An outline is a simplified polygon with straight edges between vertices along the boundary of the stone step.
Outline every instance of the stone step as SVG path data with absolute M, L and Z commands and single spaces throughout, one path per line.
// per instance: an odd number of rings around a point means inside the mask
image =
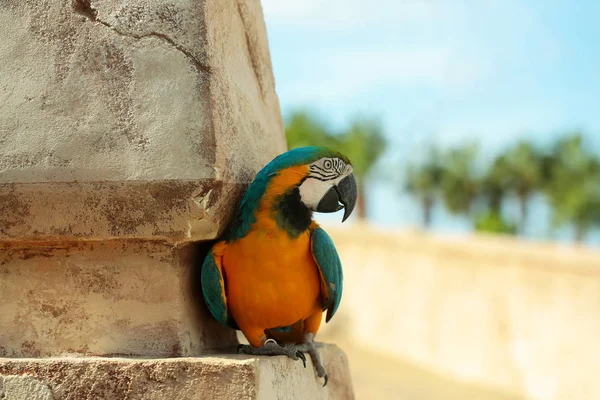
M 306 370 L 301 363 L 284 357 L 251 357 L 243 355 L 224 354 L 194 358 L 140 359 L 92 357 L 18 359 L 0 358 L 0 398 L 8 400 L 143 399 L 208 399 L 213 400 L 228 399 L 350 399 L 354 398 L 347 358 L 343 351 L 335 345 L 321 345 L 320 350 L 323 361 L 329 375 L 329 384 L 322 388 L 323 380 L 317 377 L 309 357 Z

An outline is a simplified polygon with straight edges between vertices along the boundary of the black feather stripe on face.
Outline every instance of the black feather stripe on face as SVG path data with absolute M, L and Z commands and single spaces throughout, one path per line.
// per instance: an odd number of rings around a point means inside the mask
M 337 174 L 331 175 L 324 175 L 317 173 L 315 173 L 308 176 L 308 179 L 313 178 L 313 179 L 317 179 L 323 181 L 327 181 L 332 180 L 338 177 L 338 175 Z
M 274 205 L 275 219 L 279 228 L 286 231 L 291 238 L 295 238 L 308 229 L 312 221 L 312 213 L 301 200 L 300 191 L 298 187 L 296 187 L 283 194 L 280 198 Z
M 326 169 L 316 165 L 312 165 L 311 167 L 310 165 L 310 171 L 313 172 L 317 172 L 326 174 L 329 173 L 333 173 L 337 172 L 335 171 L 330 168 L 331 169 Z
M 335 176 L 331 178 L 326 178 L 318 176 L 310 176 L 306 178 L 309 179 L 314 179 L 325 182 L 328 181 L 335 179 L 338 176 Z

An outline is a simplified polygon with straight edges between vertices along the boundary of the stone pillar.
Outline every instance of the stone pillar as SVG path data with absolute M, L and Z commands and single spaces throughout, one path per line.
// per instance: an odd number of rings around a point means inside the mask
M 158 379 L 184 379 L 180 387 L 195 393 L 186 382 L 221 370 L 211 367 L 217 358 L 162 360 L 146 364 L 128 359 L 116 361 L 104 357 L 170 358 L 205 355 L 236 344 L 234 333 L 220 326 L 209 316 L 197 294 L 197 267 L 207 246 L 196 243 L 216 238 L 222 232 L 246 185 L 266 162 L 285 150 L 286 146 L 259 0 L 1 0 L 0 5 L 0 357 L 8 357 L 0 361 L 0 398 L 16 381 L 27 387 L 38 385 L 12 379 L 30 370 L 33 380 L 50 390 L 52 398 L 76 398 L 55 388 L 69 371 L 90 368 L 88 387 L 124 368 L 162 376 Z M 239 370 L 250 361 L 272 368 L 271 361 L 235 357 L 221 360 L 255 390 L 259 378 Z M 335 394 L 348 380 L 340 379 L 332 387 Z M 334 349 L 326 349 L 330 359 L 343 356 Z M 338 369 L 347 379 L 347 368 L 342 360 Z M 18 360 L 25 358 L 53 357 L 48 360 Z M 284 359 L 279 364 L 292 368 Z M 100 391 L 92 398 L 104 398 Z

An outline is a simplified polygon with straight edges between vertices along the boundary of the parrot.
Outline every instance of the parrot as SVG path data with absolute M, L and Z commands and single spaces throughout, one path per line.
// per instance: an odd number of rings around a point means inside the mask
M 343 287 L 343 274 L 341 262 L 332 239 L 313 219 L 313 212 L 332 213 L 344 209 L 342 223 L 351 215 L 357 201 L 357 185 L 350 160 L 338 152 L 325 147 L 307 146 L 292 149 L 276 157 L 258 172 L 243 196 L 232 221 L 218 240 L 210 249 L 202 264 L 200 276 L 202 295 L 211 315 L 223 325 L 242 332 L 249 344 L 238 346 L 238 352 L 250 355 L 285 356 L 297 361 L 301 360 L 306 368 L 306 352 L 311 357 L 317 376 L 327 384 L 328 377 L 314 342 L 325 311 L 327 323 L 334 316 L 340 304 Z

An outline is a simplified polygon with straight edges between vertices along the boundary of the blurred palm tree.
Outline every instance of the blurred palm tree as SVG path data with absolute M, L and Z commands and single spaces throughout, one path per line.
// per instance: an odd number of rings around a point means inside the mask
M 495 215 L 501 215 L 502 203 L 508 192 L 510 187 L 508 178 L 506 157 L 503 154 L 497 157 L 489 168 L 481 183 L 481 194 L 487 202 L 488 208 L 491 213 Z
M 407 169 L 406 175 L 405 190 L 417 198 L 420 203 L 424 227 L 428 228 L 431 224 L 432 209 L 436 200 L 439 196 L 443 180 L 443 165 L 441 161 L 440 153 L 437 148 L 431 147 L 425 163 L 421 165 L 410 165 Z
M 521 215 L 520 219 L 519 230 L 522 233 L 526 224 L 528 216 L 528 207 L 530 199 L 535 192 L 542 189 L 544 182 L 544 166 L 541 153 L 529 142 L 523 141 L 518 143 L 507 151 L 502 157 L 502 164 L 499 169 L 498 173 L 507 185 L 505 189 L 515 194 L 519 202 Z
M 482 179 L 480 188 L 482 197 L 487 203 L 487 208 L 486 212 L 477 215 L 475 221 L 475 229 L 478 231 L 514 235 L 517 230 L 516 226 L 507 222 L 503 216 L 502 211 L 502 204 L 510 189 L 509 175 L 507 161 L 506 155 L 502 154 L 497 156 L 487 171 L 486 175 Z
M 304 110 L 299 110 L 292 113 L 287 120 L 285 129 L 289 148 L 313 145 L 325 146 L 341 152 L 351 160 L 358 186 L 357 214 L 360 219 L 366 218 L 365 182 L 374 165 L 383 153 L 386 147 L 386 143 L 381 124 L 376 119 L 358 118 L 352 121 L 347 129 L 336 134 L 330 130 L 325 122 L 317 118 L 314 114 Z
M 475 221 L 475 230 L 482 232 L 486 232 L 500 234 L 507 234 L 512 235 L 516 234 L 517 229 L 516 225 L 506 222 L 502 215 L 498 212 L 493 210 L 489 210 L 482 214 L 478 215 Z
M 600 163 L 596 157 L 586 149 L 581 134 L 575 133 L 557 142 L 553 150 L 549 170 L 550 179 L 546 187 L 546 191 L 549 201 L 553 208 L 553 222 L 557 227 L 568 223 L 574 224 L 576 240 L 580 243 L 589 229 L 600 224 Z
M 336 141 L 325 121 L 321 120 L 317 115 L 306 110 L 298 110 L 291 113 L 286 120 L 285 131 L 289 149 L 300 147 L 315 145 L 330 147 L 336 147 Z
M 446 207 L 451 213 L 472 216 L 473 207 L 478 196 L 482 185 L 482 179 L 477 176 L 475 164 L 477 160 L 478 150 L 478 146 L 473 144 L 466 145 L 450 150 L 443 160 L 444 168 L 442 187 L 442 194 Z

